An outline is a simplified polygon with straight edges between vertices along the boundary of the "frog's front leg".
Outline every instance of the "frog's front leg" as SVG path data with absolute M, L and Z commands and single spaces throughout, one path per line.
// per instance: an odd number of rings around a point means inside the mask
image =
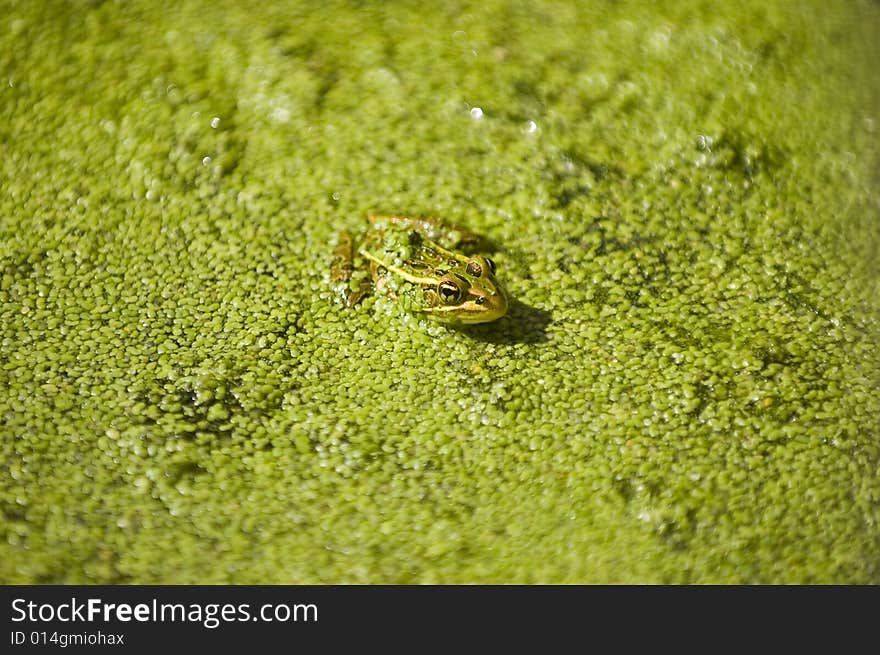
M 339 233 L 338 241 L 331 263 L 331 281 L 338 285 L 346 307 L 351 307 L 357 304 L 369 291 L 371 283 L 366 277 L 356 284 L 352 284 L 354 273 L 354 258 L 355 254 L 352 239 L 348 232 L 343 231 Z

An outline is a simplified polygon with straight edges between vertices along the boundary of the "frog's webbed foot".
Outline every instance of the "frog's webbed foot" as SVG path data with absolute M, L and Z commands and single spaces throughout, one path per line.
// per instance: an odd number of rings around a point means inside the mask
M 357 304 L 368 292 L 371 284 L 369 280 L 365 278 L 352 285 L 352 280 L 354 276 L 354 258 L 355 254 L 352 240 L 349 232 L 343 231 L 339 233 L 338 243 L 335 249 L 331 263 L 331 282 L 338 286 L 346 307 L 351 307 Z

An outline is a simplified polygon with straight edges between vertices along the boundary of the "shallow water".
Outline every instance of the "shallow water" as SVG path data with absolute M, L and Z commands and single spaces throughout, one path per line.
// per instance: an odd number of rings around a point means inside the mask
M 381 7 L 296 3 L 249 8 L 217 0 L 161 10 L 155 3 L 4 3 L 0 106 L 0 363 L 2 435 L 0 578 L 3 582 L 187 583 L 504 582 L 880 582 L 880 453 L 877 150 L 879 6 L 864 1 L 829 11 L 824 3 L 739 3 L 737 10 L 693 4 L 459 2 L 444 10 L 404 1 Z M 340 307 L 327 281 L 333 240 L 340 229 L 358 230 L 369 211 L 445 217 L 483 234 L 513 302 L 506 318 L 457 332 L 407 314 L 390 299 L 371 296 L 352 311 Z

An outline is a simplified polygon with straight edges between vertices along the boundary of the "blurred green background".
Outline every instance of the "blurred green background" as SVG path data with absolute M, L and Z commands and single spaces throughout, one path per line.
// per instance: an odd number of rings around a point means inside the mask
M 878 139 L 880 8 L 877 2 L 312 2 L 1 2 L 0 28 L 0 582 L 11 583 L 781 583 L 880 583 L 880 224 Z M 329 262 L 337 232 L 361 228 L 367 211 L 439 216 L 468 226 L 491 240 L 499 275 L 516 302 L 505 319 L 459 332 L 420 320 L 381 296 L 345 311 L 329 289 Z

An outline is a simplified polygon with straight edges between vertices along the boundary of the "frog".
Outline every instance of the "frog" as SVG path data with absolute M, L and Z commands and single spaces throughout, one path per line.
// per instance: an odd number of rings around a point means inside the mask
M 378 214 L 368 214 L 366 229 L 357 239 L 345 230 L 339 233 L 331 264 L 331 281 L 338 292 L 343 306 L 352 308 L 373 291 L 386 295 L 412 313 L 451 326 L 461 326 L 495 321 L 507 313 L 508 301 L 505 291 L 496 278 L 496 266 L 492 258 L 479 254 L 469 254 L 483 243 L 480 237 L 465 228 L 441 219 Z

